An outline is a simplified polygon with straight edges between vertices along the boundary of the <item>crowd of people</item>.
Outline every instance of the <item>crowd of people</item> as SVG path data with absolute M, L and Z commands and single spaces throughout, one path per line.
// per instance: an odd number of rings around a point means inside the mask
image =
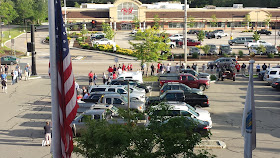
M 23 71 L 22 70 L 18 63 L 13 71 L 7 64 L 4 66 L 0 66 L 1 79 L 2 91 L 3 93 L 7 93 L 7 85 L 8 77 L 7 77 L 9 74 L 9 69 L 11 69 L 11 74 L 10 72 L 11 80 L 11 85 L 18 83 L 19 80 L 22 80 L 22 72 L 24 71 L 25 80 L 29 80 L 30 75 L 31 75 L 30 71 L 31 69 L 29 64 L 28 62 Z

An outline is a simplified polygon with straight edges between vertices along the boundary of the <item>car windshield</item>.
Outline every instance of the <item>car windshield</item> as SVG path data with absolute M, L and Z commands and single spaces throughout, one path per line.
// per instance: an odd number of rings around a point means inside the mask
M 197 117 L 200 115 L 196 112 L 194 112 L 196 111 L 189 108 L 188 110 L 189 112 Z
M 265 48 L 270 49 L 275 49 L 275 46 L 268 46 Z
M 228 50 L 229 48 L 229 46 L 221 46 L 222 49 Z
M 123 96 L 120 98 L 126 103 L 128 103 L 128 101 L 127 97 Z
M 209 45 L 210 47 L 210 49 L 215 49 L 217 47 L 214 45 Z

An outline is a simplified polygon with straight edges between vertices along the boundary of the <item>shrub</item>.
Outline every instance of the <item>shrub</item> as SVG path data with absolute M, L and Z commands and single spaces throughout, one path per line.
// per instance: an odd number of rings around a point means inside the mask
M 229 55 L 225 53 L 222 55 L 225 57 L 229 57 Z
M 211 76 L 210 74 L 210 80 L 212 81 L 217 80 L 217 76 L 212 74 Z
M 269 53 L 267 54 L 268 58 L 274 58 L 274 54 L 273 53 Z
M 48 38 L 47 36 L 45 40 L 48 41 L 49 41 L 49 35 Z
M 241 50 L 239 50 L 238 53 L 240 58 L 242 58 L 244 55 L 243 51 Z
M 231 55 L 233 57 L 237 56 L 236 55 L 234 51 Z
M 192 58 L 196 58 L 196 60 L 199 56 L 200 55 L 196 52 L 195 51 L 192 55 Z

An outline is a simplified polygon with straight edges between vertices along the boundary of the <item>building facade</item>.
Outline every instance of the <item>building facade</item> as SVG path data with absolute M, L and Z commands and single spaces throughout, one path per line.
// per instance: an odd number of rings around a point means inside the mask
M 131 30 L 135 28 L 134 20 L 135 18 L 139 20 L 139 27 L 144 28 L 151 28 L 154 24 L 155 15 L 159 18 L 159 23 L 162 30 L 184 30 L 184 5 L 179 2 L 160 2 L 152 4 L 143 4 L 137 0 L 117 0 L 112 4 L 92 4 L 88 3 L 82 4 L 80 8 L 66 8 L 66 19 L 68 23 L 77 22 L 86 23 L 90 24 L 93 20 L 97 21 L 95 29 L 100 29 L 102 22 L 109 23 L 114 30 Z M 203 8 L 187 8 L 188 18 L 188 29 L 192 28 L 209 30 L 218 29 L 248 29 L 255 28 L 253 29 L 268 28 L 280 28 L 280 8 L 243 8 L 242 4 L 234 4 L 233 7 L 223 7 L 207 6 Z M 61 10 L 65 10 L 64 6 Z M 88 24 L 88 28 L 92 27 Z

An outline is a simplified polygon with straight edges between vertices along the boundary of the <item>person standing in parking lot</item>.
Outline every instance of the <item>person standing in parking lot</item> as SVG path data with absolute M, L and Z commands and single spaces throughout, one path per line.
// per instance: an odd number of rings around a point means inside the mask
M 7 63 L 4 68 L 5 69 L 5 73 L 8 74 L 9 65 L 8 67 Z
M 240 72 L 240 68 L 241 68 L 238 62 L 235 66 L 235 67 L 237 71 L 238 74 Z
M 89 85 L 93 85 L 92 81 L 93 83 L 93 74 L 91 70 L 89 74 L 88 73 L 89 81 Z
M 260 65 L 258 63 L 256 66 L 256 74 L 260 73 Z
M 94 73 L 93 78 L 94 85 L 96 85 L 97 76 L 96 73 Z M 115 73 L 114 71 L 113 73 Z
M 3 71 L 1 75 L 1 81 L 3 93 L 7 93 L 7 74 Z
M 151 76 L 155 75 L 154 74 L 154 70 L 155 68 L 153 64 L 151 66 Z
M 50 146 L 51 142 L 51 129 L 49 121 L 48 123 L 47 121 L 45 127 L 44 125 L 45 136 L 45 140 L 46 146 Z
M 245 75 L 246 65 L 244 62 L 241 67 L 242 75 Z
M 205 73 L 206 69 L 206 65 L 204 63 L 202 66 L 202 72 Z
M 264 62 L 264 65 L 262 65 L 262 68 L 264 72 L 267 68 L 267 66 Z

